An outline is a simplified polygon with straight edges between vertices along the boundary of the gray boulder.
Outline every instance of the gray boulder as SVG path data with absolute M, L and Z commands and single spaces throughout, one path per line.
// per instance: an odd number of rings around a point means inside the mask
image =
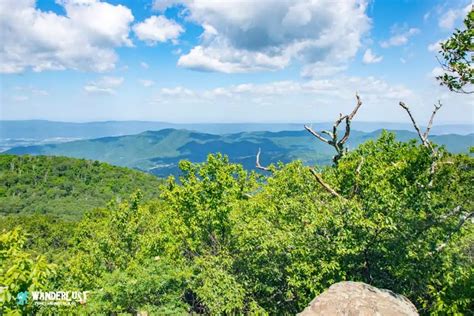
M 308 307 L 298 314 L 302 316 L 330 315 L 333 316 L 381 316 L 418 315 L 416 307 L 405 297 L 384 289 L 379 289 L 370 285 L 360 282 L 353 282 L 347 281 L 333 284 L 330 288 L 311 301 Z

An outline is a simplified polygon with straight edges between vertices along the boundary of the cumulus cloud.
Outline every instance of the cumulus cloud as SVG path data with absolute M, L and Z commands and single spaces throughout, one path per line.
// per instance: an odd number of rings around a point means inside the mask
M 141 62 L 140 65 L 141 67 L 145 69 L 149 69 L 149 65 L 145 62 Z
M 416 28 L 409 28 L 408 30 L 400 32 L 399 29 L 397 32 L 397 27 L 393 27 L 392 30 L 393 36 L 391 37 L 387 40 L 380 43 L 380 47 L 387 48 L 393 46 L 401 46 L 407 44 L 409 40 L 409 38 L 415 35 L 420 33 L 420 30 Z
M 403 100 L 409 104 L 420 105 L 420 98 L 410 88 L 404 85 L 391 83 L 375 77 L 360 77 L 337 75 L 327 78 L 304 80 L 288 80 L 263 83 L 246 83 L 213 87 L 208 89 L 197 89 L 181 86 L 162 89 L 153 96 L 149 104 L 160 110 L 160 115 L 165 118 L 175 116 L 178 108 L 182 118 L 193 122 L 200 121 L 211 121 L 215 119 L 232 122 L 248 121 L 248 113 L 252 112 L 252 120 L 262 122 L 269 121 L 278 122 L 304 122 L 334 120 L 339 114 L 351 111 L 355 103 L 355 91 L 359 92 L 364 104 L 358 116 L 359 120 L 371 120 L 389 117 L 393 120 L 406 121 L 405 113 L 399 110 L 398 101 Z M 427 103 L 428 112 L 431 110 L 432 103 Z M 167 113 L 161 110 L 165 108 L 173 108 Z M 171 107 L 162 105 L 173 105 Z
M 448 10 L 439 17 L 438 24 L 441 29 L 449 31 L 453 29 L 456 23 L 460 20 L 464 19 L 464 18 L 472 8 L 472 4 L 470 4 L 466 6 L 466 7 L 458 9 L 450 9 Z
M 145 79 L 140 79 L 139 81 L 144 87 L 149 88 L 147 87 L 152 87 L 155 83 L 154 81 Z
M 362 0 L 335 1 L 329 0 L 305 1 L 306 0 L 218 1 L 190 0 L 182 3 L 186 8 L 182 11 L 187 15 L 187 19 L 202 26 L 204 30 L 200 38 L 200 43 L 179 58 L 178 65 L 184 67 L 202 71 L 215 71 L 227 73 L 234 73 L 264 70 L 278 70 L 286 67 L 296 59 L 307 67 L 302 71 L 309 76 L 313 68 L 317 76 L 322 67 L 340 69 L 355 55 L 361 44 L 361 39 L 370 28 L 370 20 L 366 14 L 366 1 Z M 161 2 L 159 7 L 163 9 Z
M 340 76 L 330 79 L 316 79 L 303 82 L 289 80 L 285 81 L 279 81 L 260 84 L 249 83 L 216 88 L 205 90 L 193 90 L 179 86 L 172 88 L 164 88 L 160 90 L 160 96 L 174 98 L 206 99 L 225 98 L 240 100 L 245 97 L 260 98 L 270 97 L 277 101 L 281 98 L 293 95 L 322 95 L 339 98 L 343 95 L 353 96 L 355 90 L 366 96 L 395 100 L 413 97 L 414 93 L 409 89 L 402 85 L 392 85 L 383 80 L 370 76 L 365 78 L 359 77 Z
M 134 19 L 132 13 L 127 7 L 120 5 L 114 5 L 96 0 L 58 0 L 57 3 L 64 7 L 65 15 L 59 15 L 50 11 L 46 12 L 37 9 L 33 0 L 1 0 L 0 5 L 0 26 L 2 30 L 2 44 L 0 50 L 0 73 L 19 73 L 31 68 L 34 71 L 74 69 L 97 71 L 106 71 L 114 68 L 118 57 L 114 50 L 115 47 L 133 45 L 129 37 L 130 24 Z
M 161 16 L 152 16 L 140 23 L 134 25 L 133 29 L 136 35 L 140 40 L 145 41 L 146 44 L 151 46 L 155 45 L 159 42 L 165 42 L 169 40 L 176 40 L 184 30 L 183 27 L 174 21 L 168 19 L 164 16 L 160 15 Z
M 381 62 L 383 58 L 383 56 L 378 56 L 373 53 L 371 49 L 367 49 L 364 54 L 363 57 L 362 62 L 365 64 L 372 64 Z
M 112 95 L 116 93 L 115 89 L 122 85 L 124 81 L 124 77 L 118 77 L 104 76 L 98 80 L 90 82 L 84 86 L 84 91 L 90 94 L 105 94 Z

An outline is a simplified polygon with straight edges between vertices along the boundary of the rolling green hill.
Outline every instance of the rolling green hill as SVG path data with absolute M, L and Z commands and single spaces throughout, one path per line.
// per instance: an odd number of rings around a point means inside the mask
M 255 157 L 258 147 L 262 149 L 262 164 L 275 163 L 279 161 L 288 162 L 300 158 L 305 164 L 329 164 L 334 153 L 332 148 L 317 140 L 305 131 L 259 132 L 245 132 L 233 134 L 221 135 L 194 132 L 187 130 L 165 129 L 158 131 L 149 131 L 134 135 L 101 138 L 76 141 L 65 143 L 11 148 L 7 153 L 14 154 L 52 155 L 99 160 L 115 165 L 129 167 L 147 171 L 159 176 L 164 176 L 177 173 L 177 163 L 184 158 L 194 162 L 204 161 L 208 154 L 218 152 L 228 155 L 231 161 L 243 164 L 248 170 L 255 167 Z M 432 141 L 445 146 L 452 152 L 467 152 L 469 147 L 474 145 L 474 134 L 465 136 L 457 135 L 446 135 L 432 136 Z M 380 135 L 381 130 L 369 133 L 353 131 L 349 141 L 349 147 L 354 148 L 369 139 L 375 139 Z M 404 141 L 416 138 L 416 134 L 408 131 L 395 131 L 398 139 Z
M 96 207 L 102 207 L 111 200 L 120 200 L 128 197 L 135 189 L 140 189 L 146 197 L 153 197 L 158 195 L 160 180 L 153 176 L 139 171 L 114 166 L 96 161 L 84 160 L 62 157 L 28 156 L 0 155 L 0 215 L 17 214 L 43 214 L 56 215 L 62 218 L 73 219 L 79 218 L 83 213 Z

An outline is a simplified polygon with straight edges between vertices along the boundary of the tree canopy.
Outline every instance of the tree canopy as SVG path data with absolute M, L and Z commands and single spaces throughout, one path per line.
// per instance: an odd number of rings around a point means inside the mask
M 120 199 L 128 197 L 130 193 L 139 188 L 146 197 L 158 196 L 158 187 L 161 183 L 159 179 L 151 175 L 125 168 L 118 167 L 96 161 L 49 156 L 32 156 L 0 155 L 0 215 L 16 214 L 41 214 L 52 215 L 75 220 L 80 218 L 84 212 L 103 205 L 112 199 Z
M 205 163 L 197 164 L 184 161 L 179 164 L 183 174 L 178 179 L 171 177 L 161 186 L 159 198 L 146 198 L 138 191 L 122 202 L 112 201 L 107 206 L 90 211 L 66 233 L 62 243 L 49 245 L 46 259 L 36 257 L 45 245 L 23 242 L 22 255 L 45 272 L 40 286 L 51 289 L 78 289 L 90 292 L 87 304 L 75 308 L 87 314 L 113 313 L 135 314 L 143 310 L 153 314 L 185 314 L 191 312 L 209 314 L 292 314 L 302 310 L 311 299 L 335 282 L 345 280 L 361 281 L 405 295 L 416 304 L 422 314 L 440 313 L 457 314 L 467 313 L 474 305 L 472 247 L 474 239 L 472 220 L 474 177 L 474 159 L 466 155 L 453 155 L 437 147 L 436 172 L 432 172 L 433 154 L 431 149 L 414 142 L 397 142 L 393 134 L 384 133 L 377 141 L 369 141 L 338 159 L 337 165 L 316 169 L 325 183 L 339 194 L 334 195 L 317 182 L 309 168 L 298 161 L 274 166 L 264 175 L 244 170 L 241 165 L 229 163 L 228 158 L 221 155 L 210 155 Z M 17 289 L 35 287 L 28 265 L 19 265 L 22 284 L 10 278 L 0 280 L 14 296 Z M 39 234 L 52 230 L 37 230 L 32 225 L 22 228 L 32 239 L 52 237 Z M 59 312 L 63 307 L 26 305 L 22 310 Z M 12 249 L 11 232 L 3 232 L 1 249 Z M 4 310 L 15 309 L 15 304 L 11 297 L 4 305 Z

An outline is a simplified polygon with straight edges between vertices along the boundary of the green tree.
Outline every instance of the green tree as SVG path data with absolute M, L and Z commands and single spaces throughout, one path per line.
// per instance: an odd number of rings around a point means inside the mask
M 442 43 L 440 52 L 443 60 L 440 63 L 444 71 L 442 75 L 436 77 L 440 84 L 446 86 L 449 90 L 460 93 L 474 93 L 472 89 L 474 82 L 474 41 L 474 9 L 471 8 L 464 21 L 465 29 L 461 30 L 457 29 L 449 39 Z

